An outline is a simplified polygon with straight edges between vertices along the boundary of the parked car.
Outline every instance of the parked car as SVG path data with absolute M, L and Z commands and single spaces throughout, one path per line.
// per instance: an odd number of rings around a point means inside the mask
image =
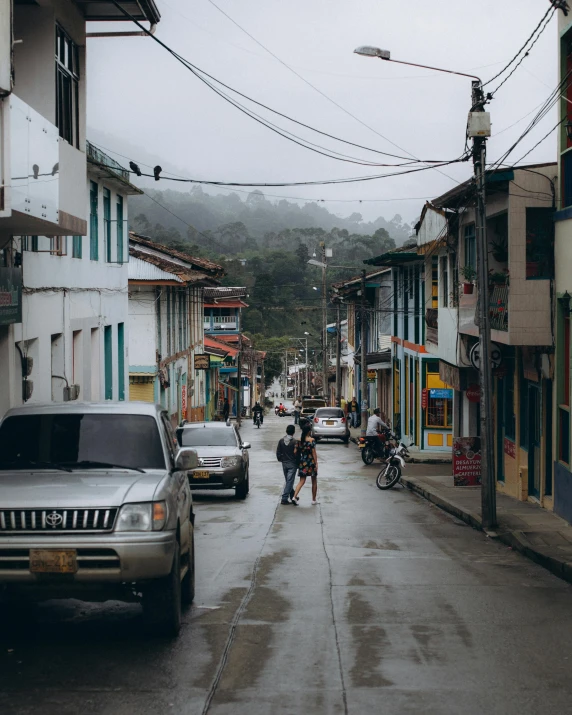
M 323 438 L 334 438 L 341 439 L 344 443 L 349 443 L 350 432 L 345 413 L 341 408 L 333 407 L 324 407 L 316 409 L 312 422 L 312 436 L 319 440 Z
M 249 442 L 243 442 L 236 425 L 219 422 L 197 422 L 195 423 L 186 423 L 177 429 L 177 441 L 182 448 L 191 447 L 197 451 L 199 463 L 196 468 L 189 471 L 188 476 L 191 489 L 207 489 L 212 490 L 235 489 L 236 498 L 245 499 L 249 492 L 249 460 L 248 451 L 251 446 Z
M 181 603 L 191 603 L 195 594 L 194 511 L 186 472 L 199 462 L 194 449 L 177 450 L 175 435 L 167 415 L 159 405 L 133 402 L 90 404 L 73 403 L 26 406 L 10 410 L 0 424 L 0 587 L 9 601 L 24 594 L 34 599 L 58 598 L 142 600 L 145 619 L 161 633 L 175 635 L 181 626 Z
M 317 409 L 326 407 L 327 403 L 325 399 L 316 397 L 318 398 L 303 398 L 302 402 L 301 411 L 300 423 L 302 427 L 307 423 L 311 422 Z

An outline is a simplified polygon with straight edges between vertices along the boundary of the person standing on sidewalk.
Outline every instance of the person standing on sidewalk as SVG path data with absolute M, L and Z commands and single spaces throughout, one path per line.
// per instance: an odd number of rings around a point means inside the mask
M 348 408 L 349 412 L 349 415 L 352 427 L 357 428 L 358 424 L 359 411 L 359 407 L 356 398 L 354 397 L 351 402 Z
M 286 428 L 286 435 L 279 440 L 276 452 L 277 460 L 282 464 L 285 480 L 285 484 L 281 500 L 281 505 L 286 505 L 291 504 L 297 506 L 297 502 L 293 500 L 294 492 L 294 484 L 297 468 L 298 470 L 296 452 L 297 442 L 294 438 L 295 428 L 294 424 L 289 424 Z
M 300 417 L 301 411 L 301 402 L 299 397 L 297 397 L 294 403 L 294 424 L 299 424 Z
M 312 505 L 318 504 L 317 497 L 317 488 L 318 462 L 316 450 L 316 441 L 311 435 L 311 424 L 303 426 L 301 438 L 296 448 L 296 456 L 299 456 L 299 475 L 300 479 L 292 499 L 293 503 L 298 503 L 299 497 L 299 493 L 305 484 L 307 477 L 310 477 L 312 482 Z

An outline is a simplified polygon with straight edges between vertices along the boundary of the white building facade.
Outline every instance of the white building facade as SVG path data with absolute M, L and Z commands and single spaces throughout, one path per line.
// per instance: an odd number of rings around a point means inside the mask
M 142 192 L 128 182 L 128 173 L 111 159 L 88 144 L 88 168 L 86 193 L 89 197 L 88 236 L 14 236 L 11 243 L 15 259 L 21 266 L 23 287 L 21 321 L 5 328 L 0 343 L 2 364 L 7 368 L 0 379 L 0 413 L 23 402 L 44 402 L 80 399 L 90 401 L 126 399 L 128 326 L 127 277 L 128 246 L 127 229 L 127 196 Z

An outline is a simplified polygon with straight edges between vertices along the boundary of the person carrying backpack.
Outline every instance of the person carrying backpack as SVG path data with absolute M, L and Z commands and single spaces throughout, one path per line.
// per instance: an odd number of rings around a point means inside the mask
M 297 506 L 297 502 L 292 500 L 294 493 L 294 484 L 296 473 L 298 468 L 296 454 L 297 441 L 294 439 L 295 427 L 292 423 L 286 427 L 286 435 L 279 440 L 276 452 L 276 457 L 278 461 L 282 463 L 285 481 L 285 484 L 281 500 L 281 505 L 286 505 L 291 504 Z

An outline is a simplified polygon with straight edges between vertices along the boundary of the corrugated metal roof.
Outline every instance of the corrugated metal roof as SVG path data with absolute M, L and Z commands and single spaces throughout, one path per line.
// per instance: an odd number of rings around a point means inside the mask
M 165 271 L 154 265 L 137 257 L 131 256 L 128 265 L 128 280 L 140 280 L 147 281 L 162 280 L 175 281 L 183 284 L 183 280 L 176 275 Z

